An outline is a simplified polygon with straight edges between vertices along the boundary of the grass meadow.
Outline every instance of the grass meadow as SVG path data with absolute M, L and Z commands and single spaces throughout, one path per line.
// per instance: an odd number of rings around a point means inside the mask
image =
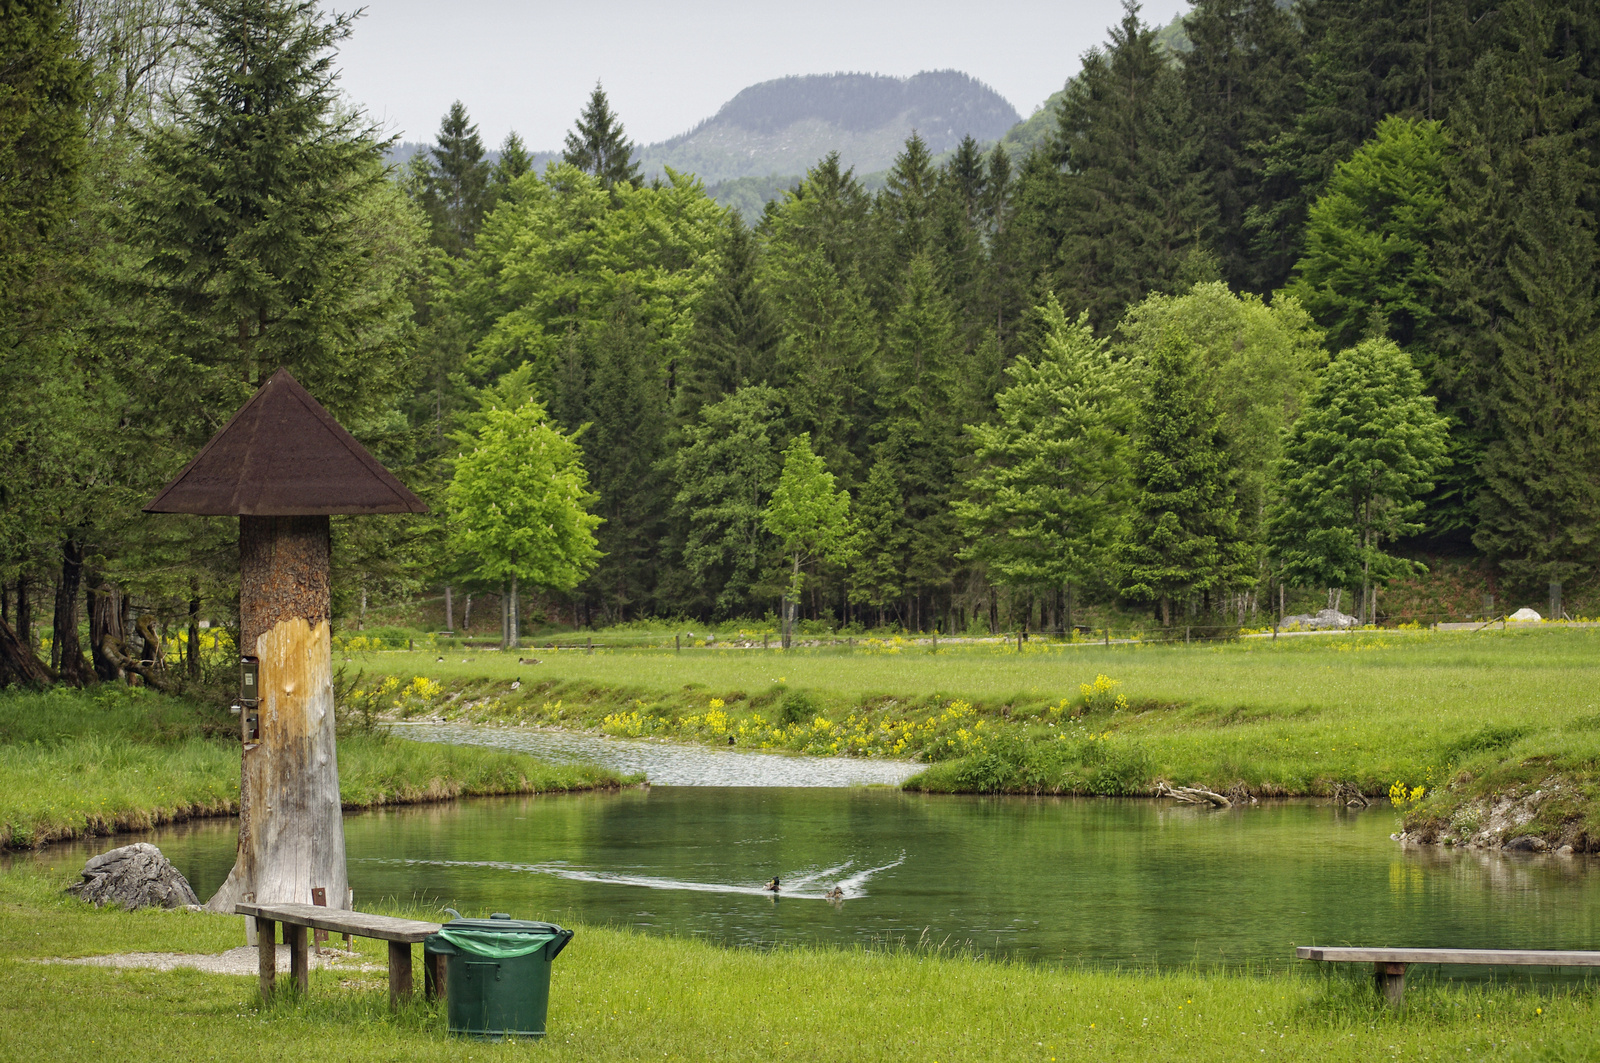
M 240 754 L 234 717 L 142 688 L 104 687 L 84 691 L 0 692 L 0 848 L 29 847 L 74 837 L 145 828 L 198 816 L 227 814 L 237 811 Z M 352 734 L 339 740 L 341 797 L 347 808 L 445 799 L 453 796 L 582 789 L 619 784 L 616 775 L 591 766 L 547 764 L 529 757 L 478 748 L 415 743 L 376 734 Z
M 96 910 L 59 895 L 66 882 L 18 857 L 0 883 L 0 1061 L 91 1056 L 126 1059 L 441 1060 L 527 1058 L 558 1060 L 960 1061 L 1350 1060 L 1592 1059 L 1599 1048 L 1600 996 L 1589 984 L 1455 983 L 1412 977 L 1402 1017 L 1384 1011 L 1363 972 L 1323 972 L 1306 965 L 1243 974 L 1202 970 L 1109 972 L 979 960 L 934 949 L 733 949 L 609 928 L 583 926 L 553 966 L 548 1038 L 536 1043 L 484 1044 L 447 1038 L 441 1013 L 420 1002 L 391 1014 L 384 973 L 312 972 L 307 998 L 285 992 L 270 1006 L 260 1004 L 254 977 L 42 964 L 37 960 L 121 952 L 217 952 L 243 943 L 241 920 L 202 913 Z M 357 940 L 366 961 L 381 968 L 383 943 Z
M 425 674 L 456 696 L 426 709 L 492 721 L 578 727 L 724 743 L 731 733 L 740 744 L 862 755 L 915 756 L 932 764 L 913 784 L 927 789 L 1146 794 L 1157 781 L 1268 795 L 1327 794 L 1355 789 L 1384 799 L 1398 783 L 1418 815 L 1440 815 L 1486 786 L 1503 790 L 1559 775 L 1573 783 L 1547 816 L 1584 823 L 1600 838 L 1594 772 L 1600 761 L 1600 629 L 1542 627 L 1528 630 L 1465 632 L 1375 631 L 1195 645 L 1025 644 L 975 644 L 884 643 L 854 649 L 629 651 L 524 649 L 517 654 L 480 651 L 356 654 L 347 667 L 401 677 Z M 1101 675 L 1113 682 L 1107 697 L 1084 691 Z M 707 724 L 714 703 L 727 722 Z M 972 709 L 947 719 L 953 701 Z

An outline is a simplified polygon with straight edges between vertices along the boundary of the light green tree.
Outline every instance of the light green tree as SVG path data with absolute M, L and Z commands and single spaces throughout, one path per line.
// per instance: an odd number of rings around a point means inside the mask
M 848 564 L 851 549 L 850 500 L 847 491 L 834 489 L 834 477 L 820 457 L 812 451 L 809 434 L 803 433 L 791 440 L 777 486 L 762 515 L 765 528 L 780 540 L 784 553 L 790 558 L 791 570 L 783 601 L 783 647 L 790 648 L 798 599 L 804 587 L 804 566 L 823 559 L 839 564 Z
M 479 578 L 510 582 L 511 605 L 505 636 L 508 647 L 516 643 L 516 597 L 520 580 L 556 590 L 570 590 L 592 570 L 600 556 L 593 531 L 602 521 L 588 511 L 595 497 L 588 489 L 577 433 L 563 433 L 551 423 L 542 405 L 530 398 L 516 406 L 493 406 L 483 412 L 477 433 L 458 437 L 462 447 L 447 494 L 452 546 L 458 554 L 469 557 Z
M 1432 488 L 1432 476 L 1445 459 L 1447 424 L 1434 410 L 1434 399 L 1423 394 L 1423 379 L 1407 354 L 1390 340 L 1369 340 L 1337 355 L 1324 371 L 1304 413 L 1288 433 L 1280 466 L 1280 492 L 1271 517 L 1271 539 L 1281 576 L 1288 582 L 1328 586 L 1361 585 L 1360 615 L 1364 622 L 1372 620 L 1372 586 L 1419 569 L 1418 563 L 1384 553 L 1381 544 L 1421 530 L 1422 496 Z
M 999 423 L 966 426 L 974 449 L 975 473 L 966 483 L 967 497 L 955 501 L 954 508 L 970 543 L 962 556 L 983 561 L 1000 584 L 1067 590 L 1067 627 L 1071 629 L 1072 585 L 1102 568 L 1126 525 L 1130 479 L 1131 376 L 1128 363 L 1113 357 L 1106 342 L 1095 338 L 1086 313 L 1070 324 L 1053 294 L 1041 309 L 1044 342 L 1037 354 L 1020 356 L 1006 371 L 1010 384 L 996 396 Z

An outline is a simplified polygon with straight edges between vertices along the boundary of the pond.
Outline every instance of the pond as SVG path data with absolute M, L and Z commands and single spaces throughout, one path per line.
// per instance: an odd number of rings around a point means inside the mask
M 739 945 L 929 943 L 1042 962 L 1096 965 L 1285 965 L 1300 944 L 1553 948 L 1595 948 L 1600 881 L 1586 857 L 1403 850 L 1388 838 L 1397 818 L 1386 806 L 1357 812 L 1314 802 L 1283 802 L 1216 812 L 1146 800 L 927 796 L 882 787 L 794 785 L 656 786 L 613 793 L 482 799 L 353 814 L 345 818 L 349 869 L 358 904 L 393 898 L 477 914 L 503 910 L 525 918 L 618 925 Z M 148 833 L 205 897 L 219 885 L 232 862 L 234 823 L 214 820 Z M 114 843 L 103 839 L 41 852 L 37 859 L 69 867 Z M 628 743 L 608 746 L 607 756 L 644 757 Z M 817 773 L 848 772 L 856 766 L 812 762 Z M 673 747 L 640 742 L 656 757 L 673 757 Z M 777 898 L 760 888 L 774 875 L 783 881 Z M 837 884 L 846 898 L 831 904 L 823 895 Z M 718 761 L 736 774 L 748 770 L 741 760 Z

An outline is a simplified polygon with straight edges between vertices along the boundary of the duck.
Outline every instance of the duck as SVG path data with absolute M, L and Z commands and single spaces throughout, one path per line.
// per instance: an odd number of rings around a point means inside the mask
M 775 876 L 762 888 L 765 891 L 776 893 L 780 890 L 780 879 Z
M 845 895 L 841 887 L 836 885 L 825 894 L 825 898 L 830 901 L 840 901 L 844 899 Z

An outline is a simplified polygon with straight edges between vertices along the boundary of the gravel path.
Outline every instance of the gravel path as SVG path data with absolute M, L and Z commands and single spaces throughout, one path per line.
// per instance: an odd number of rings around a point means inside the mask
M 128 953 L 72 958 L 49 958 L 36 961 L 45 963 L 164 970 L 191 968 L 208 973 L 251 976 L 258 975 L 258 949 L 250 946 L 242 946 L 217 954 L 144 953 Z M 322 955 L 311 953 L 309 957 L 311 969 L 333 969 L 356 972 L 386 972 L 386 967 L 360 963 L 360 954 L 324 947 Z M 290 948 L 280 943 L 277 947 L 277 969 L 280 974 L 288 974 L 290 970 Z

